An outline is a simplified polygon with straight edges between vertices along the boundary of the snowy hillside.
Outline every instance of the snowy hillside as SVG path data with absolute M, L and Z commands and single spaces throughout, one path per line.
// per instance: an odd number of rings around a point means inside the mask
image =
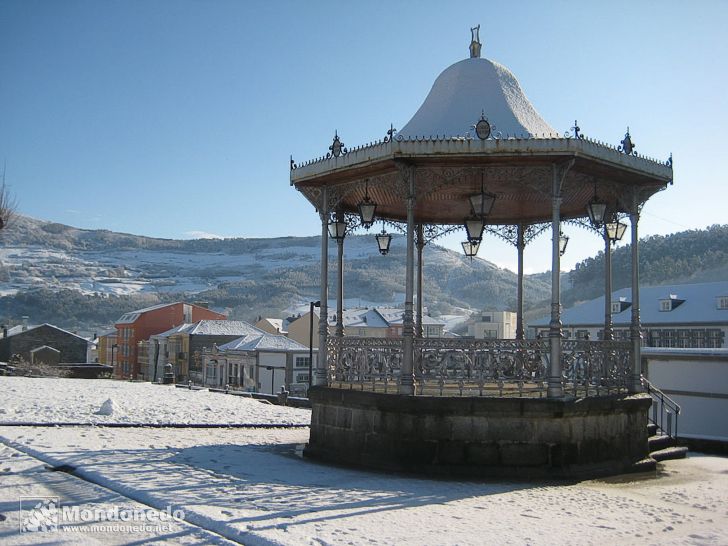
M 112 321 L 126 311 L 160 302 L 181 299 L 204 300 L 214 307 L 231 309 L 233 318 L 251 320 L 259 315 L 280 316 L 284 310 L 319 298 L 320 239 L 316 237 L 290 237 L 270 239 L 220 239 L 178 240 L 158 239 L 100 230 L 84 230 L 20 216 L 17 222 L 2 233 L 0 241 L 0 296 L 5 296 L 0 307 L 0 320 L 11 321 L 27 314 L 33 322 L 49 322 L 72 328 Z M 425 251 L 425 288 L 426 304 L 431 313 L 463 315 L 462 309 L 505 309 L 514 307 L 516 275 L 481 259 L 470 260 L 458 253 L 430 244 Z M 393 305 L 400 301 L 405 287 L 405 237 L 395 234 L 389 256 L 378 254 L 373 234 L 347 237 L 345 248 L 345 294 L 349 302 L 363 301 L 373 305 Z M 548 296 L 549 286 L 541 279 L 525 280 L 530 300 L 539 302 Z M 335 245 L 330 245 L 330 294 L 335 294 Z M 127 300 L 110 299 L 110 295 L 121 297 Z

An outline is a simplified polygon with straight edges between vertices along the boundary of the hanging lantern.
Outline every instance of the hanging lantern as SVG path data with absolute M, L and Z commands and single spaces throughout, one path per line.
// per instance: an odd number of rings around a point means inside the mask
M 607 222 L 606 225 L 607 236 L 611 243 L 615 243 L 621 240 L 627 228 L 626 224 L 621 222 L 615 217 L 611 222 Z
M 496 196 L 492 194 L 485 192 L 484 185 L 484 174 L 481 170 L 481 186 L 480 193 L 470 196 L 469 199 L 472 209 L 473 215 L 480 217 L 484 219 L 491 212 Z
M 376 235 L 375 238 L 377 242 L 378 248 L 381 255 L 387 255 L 390 249 L 390 247 L 392 236 L 388 233 L 387 233 L 383 225 L 382 232 Z
M 365 198 L 358 205 L 358 209 L 362 226 L 368 230 L 374 223 L 375 215 L 377 204 L 368 197 L 368 180 L 366 181 Z
M 463 241 L 462 244 L 463 250 L 466 257 L 472 258 L 477 255 L 478 249 L 479 251 L 480 241 Z
M 485 224 L 484 219 L 476 217 L 472 217 L 465 220 L 465 226 L 467 234 L 468 241 L 473 242 L 478 242 L 478 243 L 482 240 L 482 236 Z
M 347 225 L 342 216 L 337 216 L 331 220 L 328 225 L 329 234 L 334 240 L 339 241 L 343 240 L 345 238 Z
M 598 228 L 603 224 L 605 217 L 607 208 L 607 204 L 598 199 L 595 191 L 595 196 L 589 203 L 587 207 L 587 211 L 589 216 L 590 221 L 593 227 Z

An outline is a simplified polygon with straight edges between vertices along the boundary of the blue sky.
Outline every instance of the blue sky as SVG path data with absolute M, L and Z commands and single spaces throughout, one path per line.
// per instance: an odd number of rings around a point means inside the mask
M 440 71 L 468 56 L 469 27 L 481 24 L 482 55 L 510 67 L 539 113 L 555 128 L 566 132 L 577 118 L 585 135 L 618 145 L 628 125 L 639 152 L 663 160 L 673 153 L 675 185 L 646 204 L 640 226 L 641 235 L 662 234 L 726 222 L 725 136 L 727 132 L 728 41 L 725 37 L 728 2 L 436 2 L 432 1 L 308 2 L 193 0 L 118 1 L 0 0 L 0 162 L 6 162 L 6 178 L 23 214 L 85 228 L 102 228 L 157 237 L 186 238 L 201 234 L 251 237 L 319 234 L 320 225 L 311 205 L 289 185 L 289 155 L 299 162 L 326 154 L 335 129 L 348 146 L 382 138 L 391 123 L 401 128 L 417 110 Z M 568 228 L 572 241 L 561 265 L 566 268 L 600 250 L 603 244 L 591 234 Z M 525 251 L 528 272 L 549 269 L 549 235 L 543 235 Z M 515 250 L 486 237 L 479 256 L 515 268 Z M 461 234 L 442 240 L 443 245 L 459 249 Z

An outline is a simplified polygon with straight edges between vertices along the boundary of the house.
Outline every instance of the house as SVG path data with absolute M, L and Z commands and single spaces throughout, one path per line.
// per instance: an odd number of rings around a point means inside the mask
M 239 338 L 228 343 L 202 351 L 202 356 L 204 375 L 201 383 L 208 386 L 240 388 L 254 392 L 274 394 L 283 386 L 294 395 L 304 395 L 308 387 L 309 377 L 309 348 L 286 337 L 260 331 Z
M 254 326 L 259 329 L 271 334 L 276 335 L 286 335 L 287 333 L 282 319 L 268 318 L 260 318 Z
M 370 337 L 393 338 L 402 336 L 403 328 L 403 309 L 395 308 L 375 307 L 377 308 L 363 308 L 345 309 L 343 315 L 344 336 L 356 337 Z M 288 324 L 288 337 L 305 346 L 309 345 L 311 315 L 308 312 Z M 445 323 L 424 314 L 422 319 L 423 331 L 423 337 L 443 337 Z M 313 325 L 313 347 L 318 348 L 318 330 L 319 314 L 318 310 L 314 310 Z M 336 327 L 337 317 L 335 312 L 329 312 L 328 320 L 329 332 L 333 333 Z
M 509 311 L 484 311 L 475 316 L 473 321 L 468 323 L 468 336 L 477 339 L 515 339 L 517 323 L 517 313 Z
M 728 281 L 704 283 L 640 287 L 640 310 L 643 344 L 648 347 L 699 348 L 726 348 L 726 335 L 728 331 Z M 562 311 L 563 334 L 567 338 L 588 338 L 595 340 L 603 338 L 605 299 L 601 297 Z M 613 292 L 611 300 L 611 313 L 615 339 L 629 339 L 629 330 L 631 318 L 631 290 L 627 288 Z M 529 335 L 548 335 L 550 317 L 545 317 L 529 324 Z
M 64 363 L 85 363 L 87 359 L 88 342 L 85 338 L 47 323 L 35 326 L 23 325 L 8 329 L 4 327 L 0 341 L 0 361 L 8 362 L 13 355 L 19 355 L 26 361 L 32 364 L 43 363 L 49 365 Z
M 138 342 L 148 340 L 150 336 L 164 332 L 176 326 L 186 323 L 192 323 L 203 319 L 218 320 L 226 320 L 225 316 L 219 313 L 214 312 L 202 306 L 180 302 L 166 304 L 161 304 L 137 310 L 124 314 L 115 324 L 117 332 L 117 348 L 114 374 L 116 378 L 129 379 L 144 379 L 147 374 L 147 368 L 140 367 L 138 356 Z
M 181 382 L 191 380 L 196 383 L 202 383 L 203 372 L 201 354 L 207 348 L 211 348 L 215 345 L 221 345 L 245 336 L 263 334 L 264 332 L 244 321 L 222 320 L 203 320 L 190 324 L 182 324 L 162 333 L 150 336 L 147 346 L 140 345 L 140 358 L 143 353 L 146 358 L 142 365 L 148 369 L 147 376 L 150 381 L 154 382 L 163 376 L 166 363 L 172 363 L 176 381 Z
M 114 366 L 115 362 L 116 350 L 118 349 L 117 340 L 117 330 L 114 329 L 103 332 L 97 336 L 97 350 L 98 362 L 102 364 Z

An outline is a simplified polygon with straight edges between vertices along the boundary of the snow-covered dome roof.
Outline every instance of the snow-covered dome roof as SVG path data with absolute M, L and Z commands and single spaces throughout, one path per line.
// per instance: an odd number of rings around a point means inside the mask
M 453 64 L 439 75 L 425 101 L 413 117 L 397 134 L 405 138 L 428 137 L 438 135 L 446 137 L 471 135 L 475 137 L 474 126 L 483 114 L 490 124 L 495 126 L 494 133 L 519 137 L 530 133 L 538 137 L 551 135 L 556 137 L 556 132 L 537 112 L 526 97 L 513 73 L 505 67 L 493 61 L 477 57 L 473 57 Z

